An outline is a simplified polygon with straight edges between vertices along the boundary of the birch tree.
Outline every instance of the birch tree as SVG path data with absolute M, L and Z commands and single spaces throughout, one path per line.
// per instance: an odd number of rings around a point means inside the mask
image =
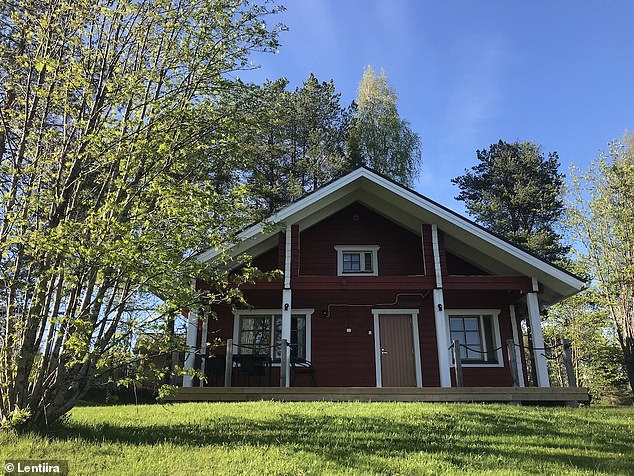
M 201 248 L 219 246 L 248 220 L 244 191 L 233 171 L 238 169 L 240 118 L 249 105 L 249 88 L 232 78 L 236 71 L 250 67 L 249 53 L 276 49 L 278 27 L 269 27 L 265 21 L 277 8 L 265 1 L 254 3 L 247 0 L 99 0 L 90 3 L 84 0 L 5 0 L 0 5 L 0 328 L 2 335 L 0 354 L 1 424 L 38 428 L 66 413 L 89 388 L 100 368 L 111 360 L 119 341 L 138 329 L 136 296 L 150 292 L 165 298 L 164 308 L 146 308 L 154 326 L 195 300 L 190 283 L 203 272 L 191 256 Z M 232 292 L 223 273 L 209 270 L 206 278 L 218 284 L 219 293 L 209 299 L 230 300 Z
M 422 159 L 420 136 L 412 130 L 408 122 L 400 117 L 397 106 L 398 97 L 395 90 L 388 84 L 386 74 L 382 71 L 380 75 L 375 72 L 371 66 L 367 66 L 362 79 L 359 85 L 355 112 L 348 141 L 348 149 L 352 165 L 366 165 L 407 186 L 411 186 L 419 173 Z
M 634 135 L 627 135 L 622 141 L 611 144 L 607 152 L 599 157 L 585 173 L 578 170 L 574 170 L 570 210 L 570 223 L 595 281 L 608 314 L 622 354 L 622 362 L 634 395 Z

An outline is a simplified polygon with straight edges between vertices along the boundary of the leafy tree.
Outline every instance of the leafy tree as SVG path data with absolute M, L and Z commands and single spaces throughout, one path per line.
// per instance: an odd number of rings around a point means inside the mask
M 250 219 L 244 189 L 234 171 L 244 167 L 237 138 L 243 127 L 240 120 L 250 110 L 251 90 L 227 74 L 249 66 L 249 53 L 277 48 L 277 27 L 269 28 L 264 21 L 276 8 L 243 0 L 203 0 L 196 2 L 101 0 L 96 2 L 20 0 L 0 3 L 0 297 L 2 341 L 0 348 L 1 425 L 19 421 L 30 429 L 47 424 L 67 412 L 88 389 L 101 367 L 115 365 L 131 355 L 118 353 L 140 328 L 157 330 L 195 299 L 190 280 L 204 271 L 191 256 L 202 247 L 219 246 Z M 218 294 L 207 299 L 230 299 L 233 294 L 222 271 L 207 270 L 206 278 L 217 284 Z M 150 293 L 165 297 L 165 307 L 137 299 Z
M 603 299 L 596 287 L 592 286 L 580 293 L 550 307 L 543 325 L 546 346 L 553 347 L 559 345 L 564 338 L 570 342 L 573 367 L 578 384 L 590 390 L 594 400 L 611 403 L 624 401 L 627 394 L 627 381 L 621 359 L 619 346 L 611 327 L 607 309 L 603 303 Z M 557 361 L 550 361 L 551 381 L 555 381 L 561 386 L 567 386 L 567 374 L 561 358 Z M 577 264 L 575 271 L 583 276 L 581 265 Z
M 412 186 L 419 172 L 421 161 L 421 144 L 419 135 L 412 131 L 408 122 L 400 117 L 397 107 L 397 95 L 395 90 L 389 86 L 386 75 L 383 71 L 378 76 L 371 66 L 367 66 L 359 86 L 355 110 L 348 139 L 349 160 L 352 166 L 366 165 L 382 173 L 407 186 Z
M 573 230 L 573 237 L 580 242 L 582 252 L 596 283 L 609 317 L 621 351 L 622 361 L 634 395 L 634 135 L 627 135 L 622 141 L 610 144 L 608 152 L 602 155 L 594 162 L 585 174 L 577 170 L 573 176 L 572 197 L 569 220 Z
M 477 150 L 477 156 L 479 163 L 464 174 L 452 180 L 461 190 L 456 198 L 465 202 L 468 213 L 482 224 L 515 244 L 522 246 L 550 261 L 562 261 L 570 248 L 560 244 L 561 236 L 556 231 L 556 227 L 564 211 L 564 205 L 561 197 L 564 175 L 559 172 L 559 160 L 556 152 L 551 152 L 545 158 L 540 146 L 531 142 L 520 142 L 508 143 L 501 140 L 496 144 L 492 144 L 488 150 Z

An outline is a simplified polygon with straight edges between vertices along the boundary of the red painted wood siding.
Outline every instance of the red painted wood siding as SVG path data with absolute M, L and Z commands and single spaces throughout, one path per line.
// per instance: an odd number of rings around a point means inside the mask
M 309 229 L 305 230 L 301 233 L 299 242 L 301 247 L 300 268 L 300 275 L 337 275 L 337 255 L 335 245 L 379 245 L 378 258 L 378 271 L 380 276 L 401 275 L 424 275 L 420 237 L 402 228 L 386 218 L 370 210 L 359 203 L 355 203 L 343 209 Z M 358 220 L 353 219 L 357 216 Z
M 446 253 L 447 269 L 447 273 L 450 275 L 488 275 L 490 274 L 477 267 L 457 256 L 447 251 Z
M 362 291 L 298 291 L 293 292 L 293 308 L 298 309 L 313 308 L 311 332 L 312 360 L 320 386 L 375 386 L 374 331 L 372 309 L 419 309 L 419 335 L 423 386 L 440 386 L 435 323 L 431 293 L 400 296 L 396 305 L 396 292 L 378 291 L 370 294 Z M 515 294 L 500 292 L 447 291 L 445 297 L 446 309 L 500 309 L 499 327 L 502 346 L 512 335 L 508 306 L 509 301 Z M 503 351 L 504 367 L 463 368 L 464 386 L 512 386 L 512 379 L 508 365 L 508 358 L 504 347 Z M 217 338 L 223 340 L 233 337 L 233 315 L 229 307 L 216 307 L 218 319 L 210 319 L 208 327 L 208 340 L 212 341 Z M 248 291 L 245 296 L 254 309 L 272 309 L 281 308 L 281 291 Z M 297 386 L 310 385 L 308 379 L 298 379 Z M 278 385 L 279 373 L 274 369 L 273 385 Z M 218 355 L 224 355 L 224 349 L 218 349 Z M 323 317 L 324 311 L 328 317 Z

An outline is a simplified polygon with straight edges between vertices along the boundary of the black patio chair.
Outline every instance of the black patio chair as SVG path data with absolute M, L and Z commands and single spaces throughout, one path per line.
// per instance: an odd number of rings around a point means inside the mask
M 207 378 L 208 383 L 211 383 L 213 377 L 214 386 L 219 386 L 219 380 L 224 386 L 224 379 L 226 363 L 226 358 L 223 356 L 211 355 L 206 358 L 205 363 L 205 374 Z
M 294 356 L 291 355 L 290 360 L 291 367 L 293 371 L 293 378 L 290 386 L 294 386 L 298 375 L 308 375 L 311 385 L 314 387 L 318 386 L 316 376 L 315 377 L 316 369 L 312 365 L 311 361 L 309 361 L 300 357 Z
M 270 387 L 271 383 L 270 364 L 271 360 L 268 355 L 260 354 L 239 354 L 234 356 L 234 360 L 238 365 L 238 371 L 241 376 L 243 376 L 243 383 L 250 382 L 251 377 L 258 377 L 258 384 L 261 384 L 262 377 L 267 377 L 266 381 Z

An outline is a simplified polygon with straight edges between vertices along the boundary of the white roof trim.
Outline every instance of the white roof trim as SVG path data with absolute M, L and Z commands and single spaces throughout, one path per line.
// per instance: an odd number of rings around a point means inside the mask
M 308 207 L 322 200 L 334 201 L 340 197 L 335 193 L 358 180 L 364 178 L 377 185 L 416 205 L 439 218 L 437 225 L 443 230 L 442 221 L 455 226 L 493 245 L 503 251 L 533 267 L 561 281 L 567 285 L 577 290 L 584 289 L 585 283 L 562 270 L 530 254 L 500 238 L 444 207 L 365 168 L 358 168 L 301 199 L 284 207 L 264 221 L 250 227 L 239 234 L 237 238 L 240 243 L 256 238 L 255 244 L 269 237 L 270 233 L 263 233 L 266 226 L 282 223 Z M 197 256 L 198 260 L 202 262 L 210 261 L 222 252 L 216 249 L 210 249 Z M 239 253 L 250 247 L 243 247 L 238 244 L 233 247 Z

